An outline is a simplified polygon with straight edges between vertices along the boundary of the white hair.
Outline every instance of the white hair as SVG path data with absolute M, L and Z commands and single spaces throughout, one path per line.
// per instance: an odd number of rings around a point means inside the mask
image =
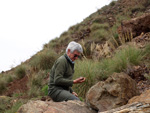
M 72 54 L 75 50 L 79 52 L 79 53 L 83 53 L 83 51 L 82 46 L 78 43 L 74 42 L 76 41 L 71 41 L 68 45 L 66 49 L 66 53 L 67 53 L 69 48 L 70 50 L 70 51 Z

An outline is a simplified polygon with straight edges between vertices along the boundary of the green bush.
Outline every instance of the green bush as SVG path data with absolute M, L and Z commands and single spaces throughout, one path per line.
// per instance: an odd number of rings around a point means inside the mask
M 17 77 L 17 78 L 21 79 L 22 78 L 26 75 L 26 68 L 24 66 L 20 66 L 16 68 L 15 73 Z
M 30 62 L 31 67 L 36 70 L 43 70 L 52 69 L 50 68 L 54 65 L 53 64 L 57 58 L 58 57 L 56 53 L 54 51 L 47 49 L 46 50 L 39 53 L 32 58 Z
M 96 82 L 96 76 L 98 76 L 98 73 L 97 73 L 99 69 L 97 68 L 98 62 L 95 62 L 91 60 L 86 60 L 80 61 L 80 60 L 76 62 L 75 67 L 74 79 L 75 79 L 82 76 L 85 77 L 86 77 L 86 81 L 84 83 L 80 84 L 75 84 L 73 87 L 73 89 L 80 97 L 85 98 L 86 93 L 89 89 L 89 88 L 95 84 Z

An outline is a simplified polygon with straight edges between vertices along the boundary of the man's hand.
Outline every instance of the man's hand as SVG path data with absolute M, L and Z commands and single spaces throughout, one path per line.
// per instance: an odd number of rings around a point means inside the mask
M 79 83 L 80 83 L 84 82 L 86 78 L 84 77 L 80 77 L 74 80 L 73 81 L 74 84 Z
M 71 93 L 76 96 L 77 97 L 78 97 L 77 93 L 73 92 Z

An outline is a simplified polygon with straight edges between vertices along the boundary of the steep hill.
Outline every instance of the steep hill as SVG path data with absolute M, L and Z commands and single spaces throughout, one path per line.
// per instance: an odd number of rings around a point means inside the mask
M 12 109 L 17 106 L 16 110 L 21 104 L 26 103 L 27 100 L 35 98 L 44 100 L 49 97 L 46 97 L 47 93 L 47 86 L 49 79 L 49 73 L 52 66 L 54 62 L 60 55 L 64 54 L 66 46 L 69 42 L 73 40 L 80 43 L 83 47 L 84 51 L 79 61 L 76 62 L 75 72 L 74 79 L 81 75 L 86 77 L 87 79 L 86 83 L 81 86 L 79 85 L 73 87 L 76 92 L 78 93 L 82 100 L 84 100 L 87 90 L 98 81 L 104 80 L 114 72 L 125 72 L 130 76 L 137 82 L 139 91 L 141 92 L 144 90 L 149 88 L 150 72 L 150 29 L 149 27 L 150 21 L 147 21 L 142 27 L 146 26 L 146 30 L 140 27 L 137 31 L 133 30 L 138 34 L 134 35 L 133 31 L 127 23 L 131 23 L 137 26 L 136 22 L 142 23 L 146 16 L 145 15 L 150 15 L 150 0 L 119 0 L 117 1 L 112 1 L 109 5 L 105 6 L 89 16 L 90 17 L 85 18 L 82 22 L 70 27 L 67 31 L 63 32 L 60 36 L 49 42 L 43 46 L 43 50 L 40 51 L 29 59 L 22 63 L 18 66 L 8 71 L 0 73 L 0 95 L 10 96 L 8 98 L 3 100 L 3 101 L 0 105 L 0 112 L 3 112 L 7 109 Z

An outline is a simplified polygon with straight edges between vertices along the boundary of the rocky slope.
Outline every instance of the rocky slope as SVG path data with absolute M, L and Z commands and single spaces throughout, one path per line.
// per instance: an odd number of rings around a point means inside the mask
M 104 7 L 91 15 L 85 19 L 79 24 L 72 26 L 65 32 L 60 35 L 60 37 L 55 39 L 44 45 L 43 50 L 39 52 L 30 59 L 20 65 L 26 64 L 29 68 L 26 71 L 26 75 L 20 79 L 10 80 L 13 78 L 7 79 L 11 81 L 7 86 L 7 89 L 3 88 L 3 85 L 0 80 L 1 95 L 6 95 L 10 98 L 16 95 L 17 99 L 14 99 L 11 104 L 7 105 L 5 102 L 1 104 L 6 105 L 6 109 L 10 109 L 13 104 L 12 103 L 16 103 L 17 100 L 22 99 L 30 99 L 37 94 L 28 92 L 31 88 L 29 84 L 35 84 L 39 87 L 44 84 L 45 85 L 48 81 L 49 74 L 47 70 L 42 71 L 37 67 L 33 67 L 30 65 L 32 60 L 37 56 L 48 50 L 55 50 L 58 56 L 64 53 L 66 47 L 69 41 L 73 40 L 78 42 L 82 44 L 84 48 L 84 56 L 93 60 L 99 60 L 112 57 L 113 53 L 127 45 L 133 45 L 142 50 L 146 44 L 150 44 L 150 0 L 118 0 L 117 2 L 113 2 L 109 5 Z M 38 101 L 31 101 L 21 107 L 18 112 L 36 112 L 31 108 L 38 108 L 37 111 L 40 112 L 50 113 L 53 111 L 54 113 L 61 112 L 76 112 L 95 112 L 102 111 L 99 109 L 108 110 L 104 112 L 110 113 L 117 112 L 130 112 L 132 113 L 141 111 L 142 112 L 149 112 L 150 105 L 149 101 L 149 97 L 147 97 L 149 91 L 143 94 L 142 93 L 150 88 L 149 73 L 150 75 L 150 57 L 145 57 L 142 65 L 130 66 L 124 71 L 125 75 L 124 76 L 128 75 L 131 77 L 121 78 L 109 78 L 105 84 L 99 82 L 100 86 L 106 86 L 104 87 L 100 87 L 101 91 L 97 95 L 91 94 L 96 96 L 89 96 L 90 99 L 97 98 L 90 101 L 88 99 L 87 104 L 90 105 L 90 110 L 85 103 L 79 102 L 71 102 L 55 103 L 51 101 L 47 101 L 43 102 L 38 99 Z M 15 68 L 6 72 L 2 72 L 1 75 L 8 75 L 6 74 L 14 75 L 16 68 Z M 142 97 L 134 97 L 138 89 L 139 93 L 146 96 L 148 100 Z M 45 76 L 38 80 L 35 75 Z M 129 82 L 129 84 L 122 84 L 120 80 Z M 128 90 L 128 85 L 130 85 L 134 89 Z M 4 107 L 0 105 L 0 112 Z M 41 100 L 47 100 L 43 96 Z M 137 84 L 136 89 L 133 85 Z M 27 96 L 30 93 L 31 93 L 31 97 Z M 111 101 L 115 101 L 114 105 Z M 125 39 L 120 41 L 120 38 Z M 141 98 L 145 101 L 140 101 Z M 110 88 L 111 85 L 114 88 Z M 129 95 L 125 95 L 126 92 Z M 129 100 L 132 97 L 134 99 Z M 129 104 L 125 105 L 129 101 Z M 134 103 L 135 99 L 137 103 Z M 26 109 L 27 107 L 32 109 Z M 36 88 L 34 91 L 36 92 Z M 90 89 L 90 91 L 94 89 Z M 105 106 L 103 105 L 105 102 Z M 31 81 L 34 80 L 34 82 Z

